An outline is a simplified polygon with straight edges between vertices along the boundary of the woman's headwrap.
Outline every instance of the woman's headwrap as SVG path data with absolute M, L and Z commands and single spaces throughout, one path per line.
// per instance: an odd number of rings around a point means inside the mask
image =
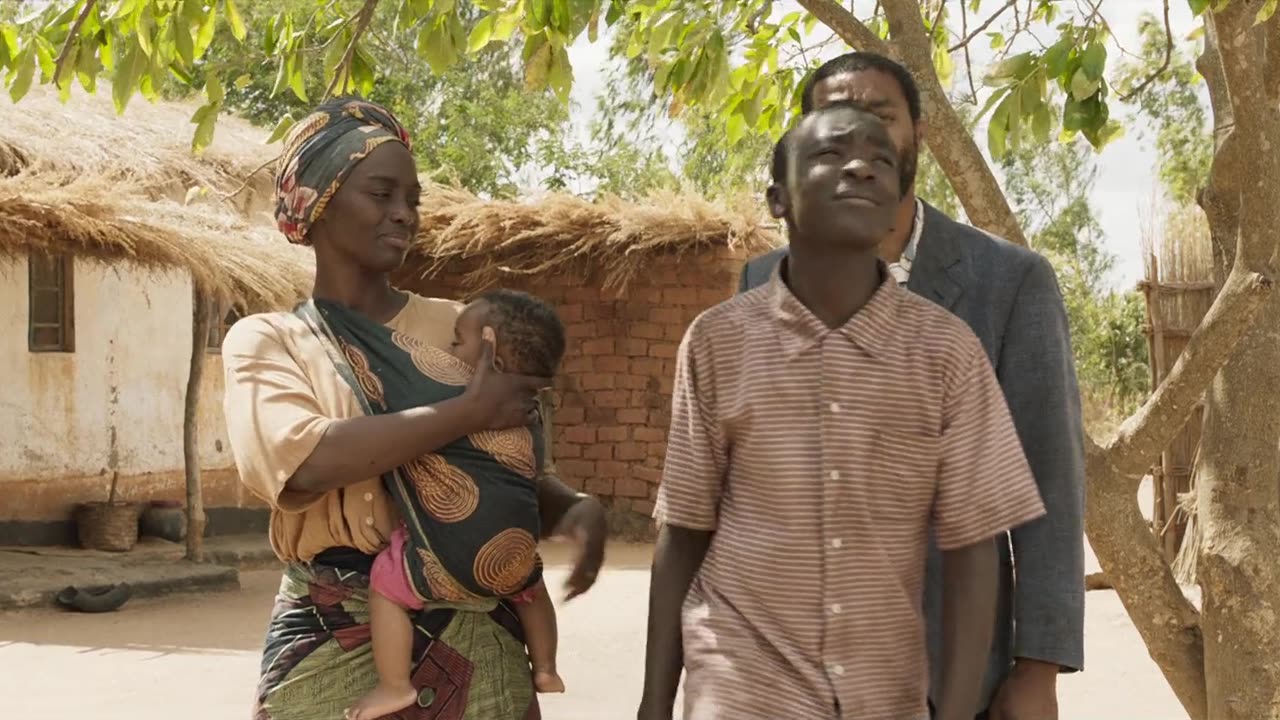
M 386 142 L 399 142 L 411 148 L 407 132 L 390 111 L 383 107 L 363 100 L 347 97 L 327 101 L 292 127 L 286 137 L 276 180 L 277 207 L 276 218 L 280 230 L 292 243 L 307 244 L 308 232 L 353 168 L 375 148 Z

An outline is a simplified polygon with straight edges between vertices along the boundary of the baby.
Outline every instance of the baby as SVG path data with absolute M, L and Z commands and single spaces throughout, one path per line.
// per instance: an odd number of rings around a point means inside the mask
M 565 691 L 556 669 L 557 634 L 554 607 L 542 579 L 536 552 L 538 528 L 535 476 L 540 463 L 541 438 L 528 428 L 471 435 L 402 468 L 404 498 L 422 510 L 405 519 L 413 528 L 400 527 L 376 559 L 371 574 L 370 606 L 372 643 L 379 684 L 346 712 L 347 720 L 373 720 L 396 712 L 417 701 L 417 692 L 411 684 L 412 627 L 410 613 L 429 603 L 458 603 L 489 597 L 511 598 L 520 618 L 531 660 L 535 689 L 545 694 Z M 555 375 L 565 350 L 564 328 L 552 308 L 531 295 L 508 290 L 488 291 L 465 308 L 456 321 L 454 340 L 448 353 L 397 334 L 392 341 L 411 357 L 418 371 L 447 389 L 463 387 L 483 354 L 486 327 L 495 334 L 495 369 L 544 377 Z M 410 575 L 417 569 L 432 595 L 423 598 Z M 425 539 L 426 547 L 414 547 L 409 533 Z

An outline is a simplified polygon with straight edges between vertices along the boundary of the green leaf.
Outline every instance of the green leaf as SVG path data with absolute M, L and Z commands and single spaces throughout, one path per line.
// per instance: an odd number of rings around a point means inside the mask
M 1265 0 L 1262 7 L 1259 10 L 1255 18 L 1255 24 L 1261 24 L 1266 22 L 1275 14 L 1279 0 Z
M 950 88 L 952 83 L 954 72 L 954 65 L 951 56 L 946 47 L 940 46 L 934 46 L 933 55 L 933 62 L 939 81 L 944 89 Z
M 42 76 L 46 81 L 52 80 L 55 72 L 56 65 L 55 52 L 49 41 L 42 36 L 37 36 L 35 43 L 36 58 L 40 67 Z
M 144 0 L 118 0 L 108 12 L 107 19 L 110 21 L 116 21 L 134 13 Z
M 987 133 L 988 149 L 993 159 L 1000 160 L 1005 156 L 1007 149 L 1007 137 L 1009 129 L 1010 101 L 1017 93 L 1007 93 L 1005 99 L 996 108 L 988 125 Z
M 204 15 L 204 5 L 203 0 L 184 0 L 181 10 L 181 16 L 189 24 L 196 24 L 201 21 Z
M 243 89 L 252 84 L 253 80 L 252 76 L 248 72 L 237 77 L 233 85 L 238 89 Z
M 357 92 L 366 97 L 373 93 L 375 82 L 375 74 L 372 63 L 362 50 L 357 48 L 352 61 L 351 76 L 356 85 Z
M 1090 78 L 1082 65 L 1073 76 L 1071 81 L 1070 90 L 1073 97 L 1079 100 L 1084 100 L 1091 97 L 1098 91 L 1100 84 L 1097 79 Z
M 1042 60 L 1047 76 L 1055 79 L 1061 77 L 1067 70 L 1071 50 L 1074 44 L 1074 39 L 1069 36 L 1064 36 L 1044 53 Z
M 332 37 L 322 62 L 323 73 L 326 83 L 331 83 L 345 54 L 350 40 L 350 31 L 343 30 L 338 37 Z
M 281 117 L 274 127 L 271 134 L 265 143 L 269 144 L 273 144 L 283 139 L 291 127 L 295 124 L 295 120 L 290 112 Z
M 599 32 L 600 10 L 600 5 L 596 5 L 593 9 L 589 17 L 587 26 L 588 40 L 590 43 L 594 43 L 598 40 Z
M 187 67 L 191 67 L 194 63 L 194 45 L 192 36 L 188 25 L 180 19 L 175 19 L 170 25 L 175 47 L 180 58 Z
M 744 123 L 750 127 L 755 127 L 759 120 L 763 104 L 764 94 L 761 87 L 757 87 L 753 93 L 742 103 L 740 107 Z
M 990 41 L 990 47 L 997 50 L 1002 48 L 1005 46 L 1006 42 L 1004 34 L 999 32 L 992 32 L 988 34 Z
M 1077 132 L 1084 128 L 1087 124 L 1090 117 L 1090 113 L 1084 102 L 1068 97 L 1064 103 L 1062 120 L 1063 130 L 1069 132 Z
M 730 146 L 736 145 L 746 134 L 747 130 L 746 122 L 741 114 L 733 114 L 728 119 L 726 125 L 726 134 L 728 142 Z
M 294 52 L 289 75 L 289 86 L 296 98 L 305 103 L 309 102 L 305 85 L 306 74 L 305 57 L 300 49 Z
M 552 5 L 552 23 L 555 28 L 561 32 L 567 34 L 571 25 L 571 20 L 568 0 L 553 0 Z
M 511 38 L 515 31 L 519 26 L 521 17 L 517 10 L 513 12 L 503 13 L 498 14 L 493 30 L 493 40 L 501 42 L 505 42 Z
M 36 58 L 33 50 L 30 45 L 21 54 L 14 65 L 16 69 L 9 88 L 10 99 L 15 103 L 21 100 L 28 92 L 32 84 L 36 66 Z
M 273 56 L 276 54 L 278 38 L 277 26 L 279 22 L 279 16 L 274 16 L 268 20 L 263 37 L 263 52 L 268 56 Z
M 993 91 L 975 118 L 975 122 L 979 120 L 983 117 L 1000 101 L 1010 92 L 1010 87 L 1002 87 Z
M 287 87 L 289 79 L 289 66 L 292 61 L 291 56 L 282 56 L 279 61 L 276 77 L 270 95 L 272 97 L 276 97 Z
M 207 76 L 205 86 L 205 92 L 209 103 L 215 105 L 220 104 L 225 97 L 225 90 L 219 76 L 215 73 L 210 72 Z
M 122 50 L 123 55 L 116 67 L 116 74 L 112 84 L 112 95 L 117 114 L 122 114 L 134 92 L 136 83 L 141 72 L 145 56 L 142 52 L 137 40 L 133 42 L 126 42 L 128 50 Z
M 994 88 L 1012 82 L 1024 77 L 1033 64 L 1034 59 L 1031 53 L 1027 52 L 1011 56 L 994 65 L 988 72 L 983 83 Z
M 136 29 L 136 35 L 140 49 L 148 58 L 152 53 L 152 37 L 155 30 L 155 19 L 152 13 L 150 2 L 143 6 L 142 11 L 138 18 Z
M 247 34 L 244 23 L 236 5 L 235 0 L 224 0 L 224 6 L 227 17 L 227 22 L 231 30 L 233 35 L 237 41 L 243 42 Z
M 611 0 L 610 5 L 605 17 L 605 21 L 608 26 L 612 26 L 623 16 L 624 10 L 623 4 L 624 0 Z
M 215 104 L 203 106 L 200 110 L 208 110 L 198 121 L 194 119 L 192 120 L 198 124 L 192 139 L 192 151 L 198 154 L 212 143 L 219 113 L 219 106 Z
M 1052 118 L 1049 105 L 1046 103 L 1042 103 L 1036 107 L 1032 123 L 1034 137 L 1038 143 L 1046 143 L 1049 139 L 1052 127 Z
M 1211 0 L 1188 0 L 1188 4 L 1191 10 L 1193 17 L 1199 17 L 1209 6 Z
M 477 23 L 470 34 L 468 41 L 468 52 L 475 53 L 488 45 L 492 38 L 496 24 L 496 16 L 491 14 L 484 17 Z
M 552 6 L 552 0 L 525 0 L 528 7 L 528 17 L 532 19 L 535 30 L 542 30 L 550 26 L 553 9 Z
M 1089 79 L 1096 81 L 1102 78 L 1107 56 L 1107 52 L 1105 46 L 1100 42 L 1094 42 L 1089 45 L 1081 57 L 1081 68 L 1086 74 Z
M 787 26 L 796 24 L 802 17 L 803 13 L 799 11 L 794 11 L 784 16 L 780 22 L 780 25 Z
M 553 48 L 544 35 L 540 35 L 530 39 L 530 44 L 538 41 L 533 52 L 526 61 L 525 76 L 525 83 L 527 88 L 535 90 L 545 87 L 550 72 L 553 53 Z
M 452 48 L 449 42 L 446 29 L 438 25 L 433 27 L 424 26 L 418 36 L 418 50 L 427 60 L 432 70 L 437 74 L 442 74 L 448 70 L 453 60 Z
M 197 32 L 195 44 L 195 56 L 198 58 L 203 57 L 210 46 L 214 38 L 216 30 L 216 20 L 217 16 L 216 5 L 212 5 L 208 10 L 200 24 Z
M 558 45 L 553 52 L 549 69 L 548 80 L 550 86 L 562 102 L 568 102 L 573 80 L 572 68 L 566 49 Z
M 93 52 L 89 52 L 82 49 L 77 55 L 76 62 L 76 72 L 82 88 L 90 94 L 94 94 L 96 90 L 96 78 L 102 67 L 97 57 Z
M 818 22 L 817 17 L 811 14 L 807 14 L 803 22 L 804 31 L 806 35 L 811 35 Z

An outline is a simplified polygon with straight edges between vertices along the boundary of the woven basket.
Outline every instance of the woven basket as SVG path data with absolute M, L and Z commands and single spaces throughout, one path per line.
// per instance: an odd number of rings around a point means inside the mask
M 99 502 L 81 504 L 76 508 L 75 515 L 79 541 L 82 547 L 95 550 L 122 552 L 132 549 L 138 540 L 139 532 L 139 518 L 142 508 L 139 504 L 118 502 L 114 503 Z

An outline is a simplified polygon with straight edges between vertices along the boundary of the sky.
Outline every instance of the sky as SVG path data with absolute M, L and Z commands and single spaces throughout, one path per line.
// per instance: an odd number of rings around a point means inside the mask
M 1118 259 L 1109 284 L 1116 289 L 1132 289 L 1141 278 L 1143 273 L 1141 236 L 1144 223 L 1152 215 L 1160 190 L 1155 167 L 1156 159 L 1151 136 L 1142 132 L 1145 123 L 1137 121 L 1116 102 L 1111 102 L 1112 115 L 1126 127 L 1123 136 L 1109 144 L 1096 158 L 1098 172 L 1091 199 L 1105 234 L 1105 246 Z M 572 96 L 578 119 L 588 118 L 603 85 L 603 68 L 608 61 L 606 39 L 602 37 L 595 45 L 582 40 L 571 49 L 570 56 L 575 72 L 575 85 Z M 1138 47 L 1138 20 L 1145 11 L 1160 16 L 1162 9 L 1161 0 L 1104 0 L 1100 5 L 1119 46 L 1135 53 Z M 1185 1 L 1172 0 L 1170 17 L 1175 40 L 1186 37 L 1196 26 Z M 975 66 L 985 65 L 983 56 L 991 53 L 986 43 L 975 41 L 972 46 Z M 779 16 L 799 7 L 791 2 L 781 2 L 775 11 Z M 1109 49 L 1109 68 L 1120 59 L 1120 50 L 1113 44 Z M 857 10 L 862 17 L 868 15 L 873 4 L 858 0 Z M 677 133 L 667 133 L 672 147 L 678 140 Z M 834 55 L 844 51 L 843 46 L 831 48 L 828 54 Z M 983 129 L 979 144 L 985 152 L 985 133 Z M 986 7 L 995 6 L 995 0 L 985 0 Z M 980 88 L 980 98 L 986 100 Z

